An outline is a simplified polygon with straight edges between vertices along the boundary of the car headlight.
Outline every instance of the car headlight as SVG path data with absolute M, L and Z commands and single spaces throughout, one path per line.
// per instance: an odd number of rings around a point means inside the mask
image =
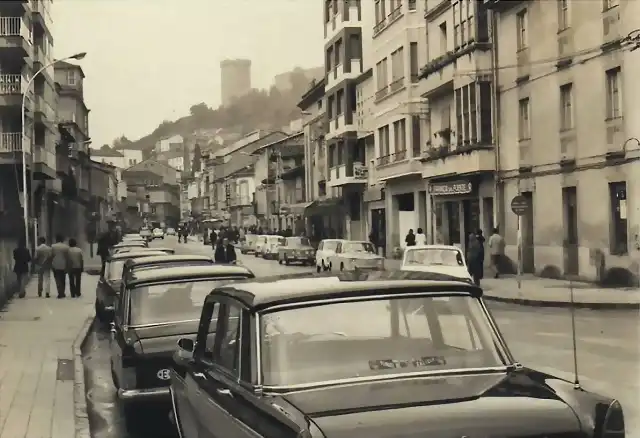
M 623 411 L 622 407 L 618 401 L 614 400 L 609 406 L 604 421 L 602 431 L 602 438 L 621 438 L 625 437 L 625 424 Z

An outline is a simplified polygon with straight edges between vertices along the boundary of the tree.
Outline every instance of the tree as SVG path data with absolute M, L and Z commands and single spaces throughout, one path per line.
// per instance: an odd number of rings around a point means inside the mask
M 196 143 L 194 147 L 194 156 L 193 160 L 192 169 L 191 167 L 192 172 L 198 172 L 202 170 L 201 167 L 201 157 L 202 153 L 201 150 L 200 145 Z
M 195 118 L 200 119 L 204 118 L 210 114 L 211 113 L 211 109 L 203 102 L 197 104 L 190 107 L 190 115 Z
M 133 142 L 123 135 L 121 135 L 121 136 L 113 140 L 112 145 L 113 149 L 121 149 L 127 146 L 132 144 Z

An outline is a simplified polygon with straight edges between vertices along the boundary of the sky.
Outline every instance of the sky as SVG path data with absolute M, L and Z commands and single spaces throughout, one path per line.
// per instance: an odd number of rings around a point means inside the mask
M 164 120 L 173 120 L 188 114 L 191 105 L 203 102 L 217 109 L 220 103 L 220 61 L 229 58 L 246 58 L 252 60 L 252 85 L 256 88 L 267 88 L 272 84 L 274 76 L 299 66 L 305 68 L 321 66 L 323 62 L 323 37 L 322 4 L 321 0 L 55 0 L 51 13 L 53 20 L 54 56 L 58 59 L 80 52 L 87 52 L 87 56 L 79 62 L 86 76 L 84 85 L 86 105 L 91 109 L 89 130 L 94 145 L 98 147 L 124 134 L 133 141 L 150 133 Z

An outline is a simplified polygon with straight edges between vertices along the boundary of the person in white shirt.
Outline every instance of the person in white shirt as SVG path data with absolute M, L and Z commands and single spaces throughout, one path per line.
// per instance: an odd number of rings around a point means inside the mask
M 492 231 L 492 234 L 489 239 L 488 245 L 491 258 L 491 263 L 495 271 L 494 278 L 498 278 L 500 273 L 500 269 L 502 258 L 504 254 L 505 244 L 504 238 L 499 234 L 498 228 L 494 228 Z
M 416 245 L 419 246 L 423 246 L 427 245 L 427 239 L 425 234 L 424 233 L 422 228 L 418 228 L 417 230 L 417 234 L 415 236 Z

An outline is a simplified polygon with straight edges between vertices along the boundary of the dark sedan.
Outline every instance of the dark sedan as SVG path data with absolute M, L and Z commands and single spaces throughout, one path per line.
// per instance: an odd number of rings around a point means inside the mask
M 623 409 L 615 399 L 586 391 L 565 380 L 524 367 L 514 359 L 482 299 L 482 289 L 447 275 L 392 271 L 359 271 L 239 282 L 216 289 L 206 298 L 196 338 L 179 339 L 171 381 L 173 417 L 182 438 L 272 437 L 381 438 L 540 437 L 551 438 L 624 437 Z
M 96 298 L 95 305 L 96 317 L 101 323 L 106 324 L 112 321 L 115 299 L 119 293 L 121 284 L 124 266 L 127 260 L 136 260 L 142 258 L 165 255 L 165 253 L 144 248 L 140 248 L 136 251 L 127 251 L 111 255 L 106 265 L 104 275 L 99 279 L 96 290 Z
M 123 281 L 122 291 L 116 303 L 111 342 L 111 363 L 113 380 L 129 429 L 135 422 L 136 414 L 144 407 L 162 407 L 165 415 L 170 408 L 169 383 L 171 360 L 178 339 L 185 336 L 190 337 L 195 335 L 205 297 L 216 287 L 228 282 L 255 277 L 251 271 L 241 266 L 223 265 L 169 267 L 162 269 L 142 269 L 129 272 Z
M 280 264 L 288 265 L 291 263 L 300 263 L 303 265 L 313 265 L 315 262 L 315 251 L 311 245 L 309 239 L 305 237 L 290 237 L 285 239 L 284 244 L 278 248 L 278 255 L 277 257 Z

